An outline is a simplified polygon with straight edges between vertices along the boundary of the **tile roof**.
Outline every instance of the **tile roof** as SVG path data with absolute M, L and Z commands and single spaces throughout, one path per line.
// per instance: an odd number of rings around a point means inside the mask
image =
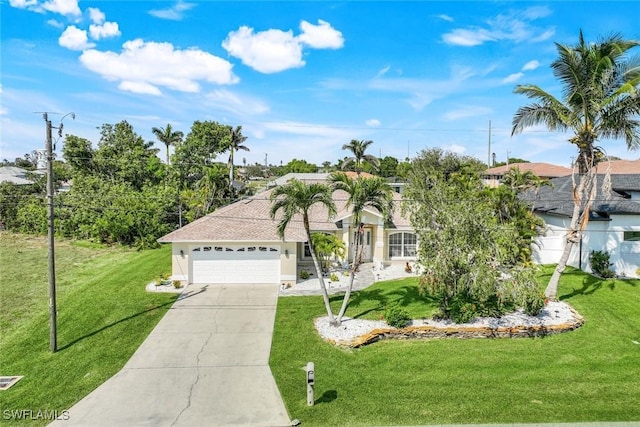
M 542 178 L 552 178 L 570 175 L 573 169 L 548 163 L 512 163 L 512 164 L 496 167 L 485 170 L 482 174 L 485 175 L 494 175 L 501 176 L 511 169 L 519 169 L 521 172 L 530 171 Z
M 633 160 L 614 160 L 607 162 L 602 162 L 598 164 L 598 173 L 606 173 L 608 169 L 610 174 L 640 174 L 640 159 L 632 161 Z
M 640 191 L 640 174 L 610 174 L 612 191 L 608 194 L 603 191 L 602 186 L 605 174 L 597 174 L 597 192 L 592 207 L 594 214 L 604 217 L 610 214 L 640 214 L 640 202 L 629 200 L 623 193 L 627 191 Z M 551 179 L 552 186 L 543 187 L 536 193 L 532 191 L 521 194 L 522 198 L 533 203 L 534 210 L 538 212 L 571 217 L 573 212 L 573 186 L 571 176 Z
M 282 241 L 277 232 L 277 226 L 280 215 L 274 220 L 270 218 L 269 213 L 272 204 L 270 200 L 271 189 L 223 207 L 197 220 L 158 239 L 160 243 L 191 241 Z M 338 231 L 337 221 L 350 216 L 350 210 L 346 205 L 347 193 L 340 191 L 335 191 L 333 197 L 336 204 L 337 212 L 334 218 L 328 219 L 327 210 L 324 206 L 314 205 L 310 211 L 310 228 L 314 231 Z M 285 241 L 302 242 L 307 241 L 301 218 L 296 216 L 285 231 Z M 399 229 L 411 229 L 409 221 L 401 216 L 401 195 L 393 193 L 395 207 L 392 216 L 392 227 Z M 378 212 L 374 210 L 367 210 L 371 214 L 380 216 Z

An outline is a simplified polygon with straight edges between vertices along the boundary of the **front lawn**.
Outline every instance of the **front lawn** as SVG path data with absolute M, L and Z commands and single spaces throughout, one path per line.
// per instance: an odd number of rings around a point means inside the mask
M 2 264 L 0 280 L 0 324 L 2 331 L 0 338 L 0 375 L 24 375 L 23 379 L 9 389 L 0 392 L 0 407 L 5 421 L 10 421 L 10 411 L 61 411 L 67 409 L 120 370 L 175 300 L 176 294 L 147 293 L 144 285 L 159 275 L 170 271 L 170 247 L 139 252 L 127 249 L 105 247 L 86 243 L 61 240 L 56 242 L 57 298 L 58 318 L 58 353 L 49 352 L 48 271 L 46 238 L 25 236 L 0 231 L 0 259 Z M 30 425 L 46 424 L 46 419 L 39 422 L 29 421 Z
M 323 315 L 324 308 L 321 297 L 283 297 L 279 298 L 270 364 L 291 418 L 300 419 L 305 425 L 389 425 L 471 423 L 520 423 L 610 421 L 639 421 L 640 415 L 640 281 L 601 280 L 569 268 L 561 280 L 559 296 L 585 317 L 585 324 L 576 331 L 544 338 L 518 339 L 449 339 L 414 341 L 386 340 L 355 350 L 337 348 L 323 341 L 313 328 L 313 318 Z M 384 312 L 384 306 L 396 303 L 406 308 L 414 318 L 429 317 L 436 308 L 433 302 L 422 301 L 417 292 L 417 278 L 379 283 L 354 295 L 347 316 L 376 319 Z M 307 407 L 303 368 L 309 360 L 314 362 L 316 371 L 315 406 Z M 546 267 L 540 275 L 540 283 L 548 281 L 552 270 Z M 337 306 L 341 297 L 333 297 L 332 302 Z

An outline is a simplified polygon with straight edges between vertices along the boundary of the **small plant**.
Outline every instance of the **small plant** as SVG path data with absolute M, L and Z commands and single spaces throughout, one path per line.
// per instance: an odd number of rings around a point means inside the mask
M 344 270 L 346 271 L 342 271 L 344 272 L 342 273 L 344 277 L 348 277 L 349 276 L 349 272 L 348 270 Z
M 180 281 L 181 280 L 173 280 L 173 282 L 172 283 L 175 289 L 178 289 L 182 287 L 182 285 Z
M 384 317 L 389 325 L 396 328 L 403 328 L 409 324 L 411 319 L 407 311 L 396 306 L 394 306 L 387 309 L 384 314 Z
M 330 278 L 330 279 L 332 282 L 336 282 L 339 281 L 339 278 L 337 274 L 333 273 L 331 273 Z
M 302 270 L 299 275 L 301 279 L 305 280 L 310 278 L 310 273 L 305 270 Z
M 615 277 L 615 273 L 610 267 L 613 265 L 610 261 L 610 254 L 605 251 L 592 251 L 590 255 L 589 259 L 591 266 L 592 271 L 597 275 L 603 278 L 610 278 Z

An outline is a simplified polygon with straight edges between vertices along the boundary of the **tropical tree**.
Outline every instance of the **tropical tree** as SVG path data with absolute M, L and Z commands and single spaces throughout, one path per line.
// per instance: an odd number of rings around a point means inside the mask
M 229 185 L 232 186 L 234 177 L 234 153 L 239 150 L 250 151 L 248 147 L 242 144 L 248 138 L 242 135 L 242 126 L 236 126 L 235 128 L 228 126 L 230 134 L 228 145 L 223 151 L 229 151 L 229 158 L 228 162 L 229 170 Z
M 381 177 L 364 178 L 359 176 L 355 179 L 350 178 L 343 172 L 336 172 L 329 176 L 329 181 L 335 190 L 341 190 L 347 192 L 347 206 L 351 206 L 352 218 L 352 222 L 355 226 L 357 231 L 357 236 L 354 240 L 354 255 L 351 267 L 351 271 L 349 285 L 346 291 L 341 308 L 335 320 L 335 325 L 340 325 L 342 319 L 348 306 L 349 300 L 353 285 L 355 274 L 362 263 L 363 248 L 362 241 L 362 235 L 364 231 L 362 221 L 363 212 L 365 208 L 370 207 L 379 211 L 387 221 L 393 208 L 393 191 L 387 182 Z
M 152 127 L 152 132 L 160 142 L 162 142 L 166 147 L 166 163 L 170 165 L 169 148 L 171 146 L 176 146 L 181 143 L 184 135 L 182 131 L 174 131 L 171 124 L 167 124 L 165 128 Z
M 503 176 L 501 183 L 516 192 L 522 192 L 528 190 L 537 190 L 544 185 L 549 185 L 549 182 L 542 179 L 531 171 L 522 171 L 518 168 L 510 168 Z
M 276 187 L 272 192 L 270 197 L 272 204 L 270 211 L 271 218 L 275 219 L 276 215 L 281 211 L 281 216 L 278 223 L 277 230 L 280 237 L 284 240 L 286 227 L 297 217 L 302 217 L 302 221 L 313 262 L 320 285 L 325 307 L 331 323 L 335 322 L 321 268 L 316 252 L 310 229 L 309 213 L 312 207 L 319 204 L 327 209 L 329 218 L 336 214 L 336 207 L 332 197 L 333 190 L 325 184 L 314 183 L 307 184 L 299 180 L 294 179 L 281 186 Z
M 317 232 L 312 234 L 313 245 L 320 260 L 323 272 L 327 273 L 330 266 L 331 259 L 340 258 L 344 258 L 346 250 L 346 247 L 344 243 L 339 237 L 334 234 L 329 234 Z
M 603 156 L 603 150 L 595 144 L 601 139 L 624 139 L 628 148 L 633 149 L 640 146 L 640 98 L 638 91 L 640 84 L 640 56 L 627 58 L 628 51 L 640 45 L 640 42 L 625 40 L 617 33 L 596 43 L 588 43 L 580 30 L 578 45 L 572 46 L 556 43 L 558 57 L 551 65 L 554 75 L 562 85 L 562 99 L 558 98 L 535 85 L 517 85 L 514 91 L 536 101 L 517 110 L 512 123 L 512 136 L 534 125 L 543 124 L 551 131 L 570 131 L 574 134 L 568 141 L 578 148 L 577 166 L 580 175 L 577 183 L 574 177 L 574 208 L 571 221 L 566 237 L 566 245 L 545 292 L 549 299 L 555 299 L 559 280 L 575 243 L 580 241 L 584 228 L 588 222 L 590 210 L 597 187 L 597 179 L 595 165 Z
M 353 155 L 352 157 L 348 157 L 342 162 L 341 167 L 344 171 L 348 167 L 353 164 L 356 172 L 359 176 L 363 169 L 363 164 L 367 163 L 376 169 L 378 169 L 380 165 L 379 161 L 375 156 L 365 153 L 366 149 L 374 142 L 370 140 L 357 140 L 353 139 L 347 144 L 343 145 L 342 149 L 350 151 Z

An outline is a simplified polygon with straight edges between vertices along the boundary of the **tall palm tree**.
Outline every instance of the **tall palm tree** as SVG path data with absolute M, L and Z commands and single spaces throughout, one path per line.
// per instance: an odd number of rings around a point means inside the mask
M 169 146 L 175 146 L 181 143 L 184 135 L 182 131 L 174 131 L 171 124 L 167 124 L 165 128 L 152 127 L 152 132 L 160 142 L 164 143 L 166 147 L 166 163 L 170 165 L 169 150 Z
M 234 153 L 239 150 L 250 151 L 248 147 L 242 144 L 248 138 L 242 135 L 242 126 L 237 126 L 234 128 L 229 125 L 230 137 L 227 148 L 222 151 L 229 151 L 229 158 L 228 162 L 229 170 L 229 185 L 233 186 L 234 170 Z
M 364 178 L 359 176 L 355 179 L 350 178 L 343 172 L 337 172 L 330 175 L 329 180 L 335 190 L 343 190 L 348 194 L 347 199 L 347 206 L 351 206 L 352 218 L 352 223 L 356 227 L 357 233 L 354 243 L 354 256 L 351 267 L 351 271 L 349 285 L 346 291 L 341 308 L 336 318 L 335 323 L 339 325 L 346 311 L 353 285 L 355 274 L 362 263 L 363 248 L 362 244 L 362 235 L 363 231 L 362 216 L 365 208 L 370 207 L 378 210 L 386 220 L 390 215 L 393 208 L 393 191 L 387 182 L 382 177 Z
M 353 163 L 358 176 L 361 174 L 363 167 L 363 163 L 368 163 L 376 169 L 378 169 L 380 165 L 379 159 L 372 155 L 365 153 L 366 149 L 374 142 L 370 140 L 365 141 L 352 139 L 349 144 L 344 144 L 342 149 L 352 151 L 350 152 L 354 155 L 345 159 L 342 163 L 341 167 L 343 170 Z
M 586 43 L 581 30 L 578 45 L 570 46 L 556 43 L 558 57 L 551 65 L 554 75 L 563 86 L 563 98 L 559 99 L 535 85 L 518 85 L 513 92 L 537 101 L 517 110 L 512 123 L 512 136 L 527 128 L 542 123 L 551 131 L 572 131 L 574 135 L 568 140 L 578 148 L 577 164 L 580 174 L 579 183 L 574 182 L 574 208 L 570 227 L 567 233 L 564 251 L 552 276 L 545 292 L 549 299 L 555 299 L 560 276 L 564 270 L 574 244 L 580 240 L 588 219 L 597 184 L 594 166 L 602 155 L 601 149 L 595 145 L 600 138 L 613 139 L 624 139 L 628 148 L 632 149 L 640 147 L 640 97 L 638 93 L 640 82 L 640 57 L 629 58 L 625 57 L 629 50 L 640 45 L 637 41 L 624 40 L 617 33 L 597 43 Z
M 332 197 L 333 190 L 328 185 L 316 183 L 307 184 L 299 180 L 294 179 L 281 186 L 276 187 L 271 194 L 270 198 L 272 202 L 270 217 L 274 220 L 278 212 L 282 212 L 277 229 L 279 236 L 284 239 L 286 228 L 296 216 L 301 216 L 316 273 L 319 280 L 325 307 L 331 323 L 335 322 L 321 268 L 313 243 L 310 228 L 309 212 L 314 205 L 319 204 L 327 208 L 329 219 L 336 214 L 336 207 Z

